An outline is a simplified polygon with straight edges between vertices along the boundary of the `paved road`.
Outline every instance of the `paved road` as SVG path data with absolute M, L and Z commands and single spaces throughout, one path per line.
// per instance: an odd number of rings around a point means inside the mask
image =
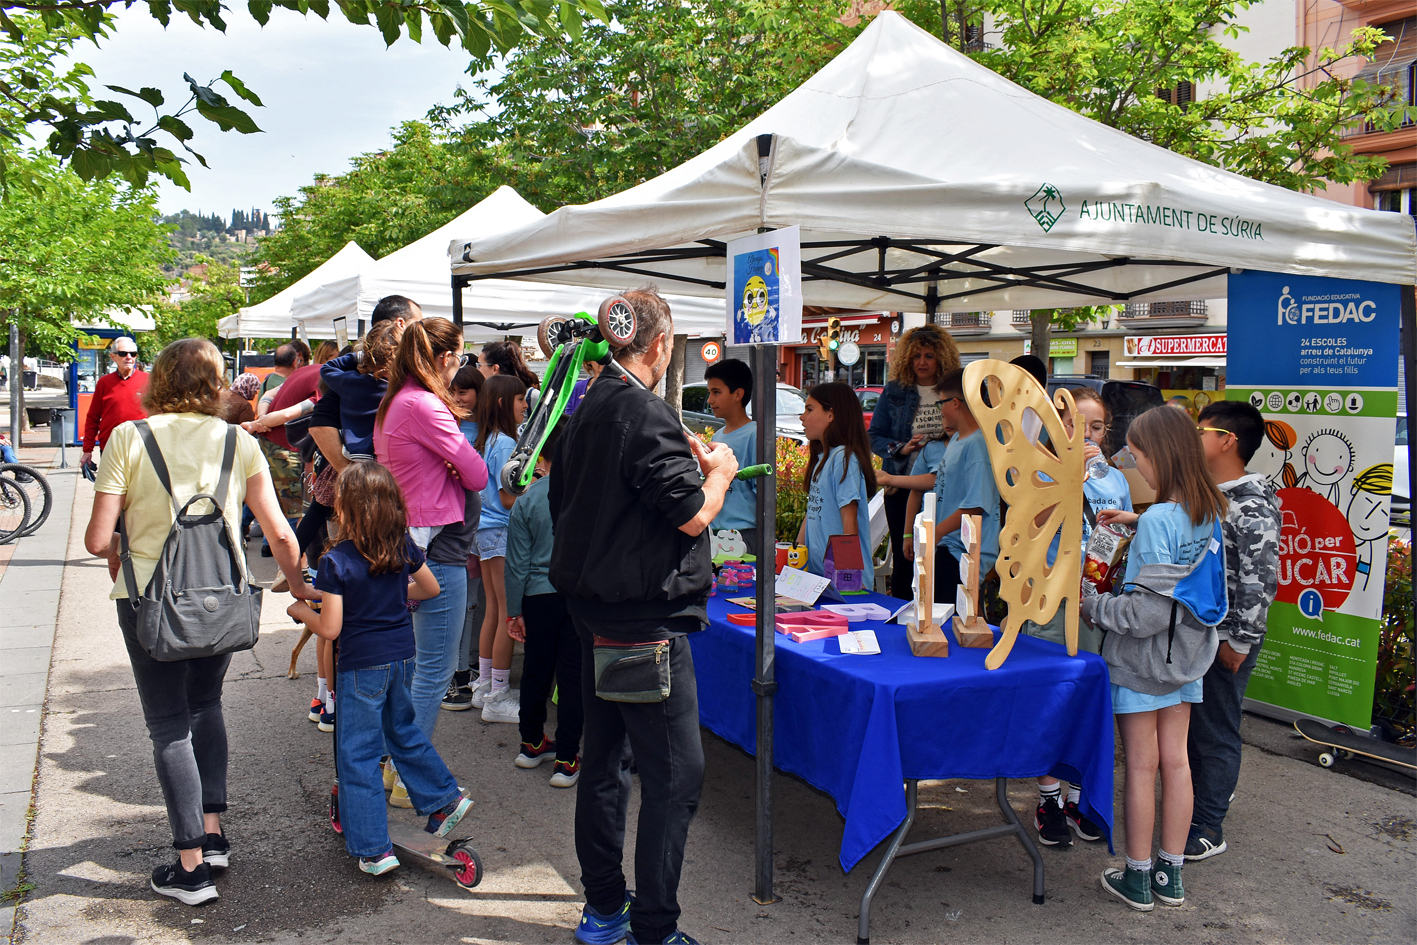
M 486 725 L 471 713 L 443 715 L 435 741 L 478 804 L 468 822 L 486 862 L 488 878 L 475 894 L 463 893 L 446 879 L 410 865 L 378 880 L 356 872 L 324 820 L 331 742 L 304 718 L 312 688 L 313 652 L 302 654 L 299 682 L 283 675 L 297 634 L 283 615 L 284 598 L 270 595 L 258 648 L 235 658 L 226 689 L 233 803 L 226 824 L 234 845 L 233 868 L 220 881 L 221 901 L 196 911 L 149 893 L 146 873 L 172 855 L 144 728 L 114 619 L 105 569 L 82 553 L 81 536 L 91 498 L 89 484 L 79 481 L 56 634 L 27 873 L 35 888 L 22 906 L 17 937 L 26 943 L 299 942 L 569 942 L 581 902 L 570 828 L 574 796 L 546 785 L 549 770 L 521 771 L 510 765 L 517 739 L 514 725 Z M 1251 744 L 1227 832 L 1235 851 L 1187 869 L 1188 905 L 1140 916 L 1103 897 L 1096 877 L 1113 860 L 1097 845 L 1044 853 L 1049 867 L 1047 904 L 1031 906 L 1028 861 L 1016 843 L 999 841 L 900 861 L 877 899 L 873 934 L 876 942 L 1001 941 L 1196 943 L 1417 941 L 1417 803 L 1410 794 L 1320 768 L 1273 723 L 1250 719 Z M 708 736 L 705 796 L 691 833 L 682 889 L 686 929 L 705 942 L 851 941 L 860 896 L 877 857 L 845 876 L 835 861 L 842 823 L 830 799 L 792 778 L 778 777 L 778 905 L 759 906 L 750 899 L 753 843 L 752 762 L 744 753 Z M 949 781 L 925 784 L 916 838 L 997 823 L 989 783 Z M 1031 785 L 1014 781 L 1012 799 L 1020 813 L 1033 807 Z M 941 726 L 968 725 L 969 719 L 941 719 Z

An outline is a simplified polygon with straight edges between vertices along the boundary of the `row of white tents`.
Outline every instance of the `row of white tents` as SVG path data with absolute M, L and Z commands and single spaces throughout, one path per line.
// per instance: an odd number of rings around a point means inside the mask
M 367 327 L 379 299 L 399 294 L 418 302 L 425 315 L 452 319 L 452 292 L 447 249 L 450 242 L 520 227 L 541 219 L 544 215 L 510 187 L 503 186 L 459 216 L 412 243 L 376 261 L 352 240 L 318 268 L 266 301 L 244 308 L 218 323 L 223 338 L 284 338 L 302 327 L 309 338 L 335 338 L 335 319 L 344 318 L 349 337 L 354 337 L 361 322 Z M 531 335 L 546 315 L 570 315 L 580 311 L 595 312 L 608 290 L 571 285 L 489 279 L 462 293 L 465 334 L 469 341 L 499 340 L 506 334 Z M 670 299 L 679 333 L 722 335 L 724 320 L 722 301 L 675 297 Z M 619 288 L 629 288 L 637 281 L 629 278 Z

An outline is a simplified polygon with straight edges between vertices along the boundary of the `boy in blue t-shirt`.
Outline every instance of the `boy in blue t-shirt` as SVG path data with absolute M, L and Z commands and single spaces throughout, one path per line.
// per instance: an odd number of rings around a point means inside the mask
M 937 538 L 935 580 L 936 602 L 953 602 L 959 582 L 959 560 L 966 552 L 961 535 L 961 518 L 967 514 L 981 516 L 980 578 L 993 568 L 999 552 L 1000 499 L 983 435 L 963 396 L 963 370 L 957 369 L 946 374 L 936 387 L 944 426 L 956 430 L 946 447 L 933 482 L 933 488 L 937 497 L 935 514 Z M 930 487 L 928 474 L 877 478 L 881 484 L 917 489 Z M 913 549 L 913 520 L 921 504 L 914 494 L 907 508 L 907 527 L 904 546 L 906 557 L 913 560 L 914 553 L 923 549 Z
M 746 411 L 753 387 L 753 375 L 747 364 L 737 359 L 728 359 L 710 365 L 705 372 L 708 394 L 708 404 L 715 416 L 725 421 L 725 426 L 714 434 L 713 441 L 726 443 L 733 451 L 741 468 L 756 464 L 757 425 L 751 421 Z M 721 510 L 711 524 L 712 531 L 735 530 L 741 534 L 748 553 L 755 556 L 759 555 L 756 508 L 757 483 L 735 479 L 726 495 Z

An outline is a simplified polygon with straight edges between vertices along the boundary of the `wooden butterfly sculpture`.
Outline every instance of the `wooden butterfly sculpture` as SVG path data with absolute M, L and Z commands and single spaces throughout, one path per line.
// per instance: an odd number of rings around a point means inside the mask
M 1053 402 L 1032 375 L 1016 365 L 997 360 L 977 360 L 966 366 L 963 384 L 968 404 L 983 433 L 995 479 L 1009 511 L 1000 531 L 1000 550 L 996 565 L 1009 615 L 1000 623 L 1001 637 L 986 658 L 986 668 L 997 669 L 1008 658 L 1024 619 L 1046 624 L 1066 601 L 1065 639 L 1069 655 L 1077 654 L 1081 563 L 1084 425 L 1075 423 L 1073 435 L 1068 436 L 1059 411 L 1076 416 L 1075 402 L 1067 391 L 1059 389 Z M 1057 556 L 1051 568 L 1048 564 L 1048 552 L 1055 535 L 1059 535 Z M 1048 445 L 1040 445 L 1040 432 L 1046 432 Z

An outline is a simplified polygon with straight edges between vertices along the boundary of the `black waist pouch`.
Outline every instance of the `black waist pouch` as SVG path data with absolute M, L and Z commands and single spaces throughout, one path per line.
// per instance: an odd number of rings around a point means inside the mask
M 665 701 L 671 693 L 671 679 L 669 649 L 670 640 L 662 640 L 639 644 L 620 644 L 597 637 L 594 646 L 596 695 L 603 700 L 628 703 L 652 703 Z

